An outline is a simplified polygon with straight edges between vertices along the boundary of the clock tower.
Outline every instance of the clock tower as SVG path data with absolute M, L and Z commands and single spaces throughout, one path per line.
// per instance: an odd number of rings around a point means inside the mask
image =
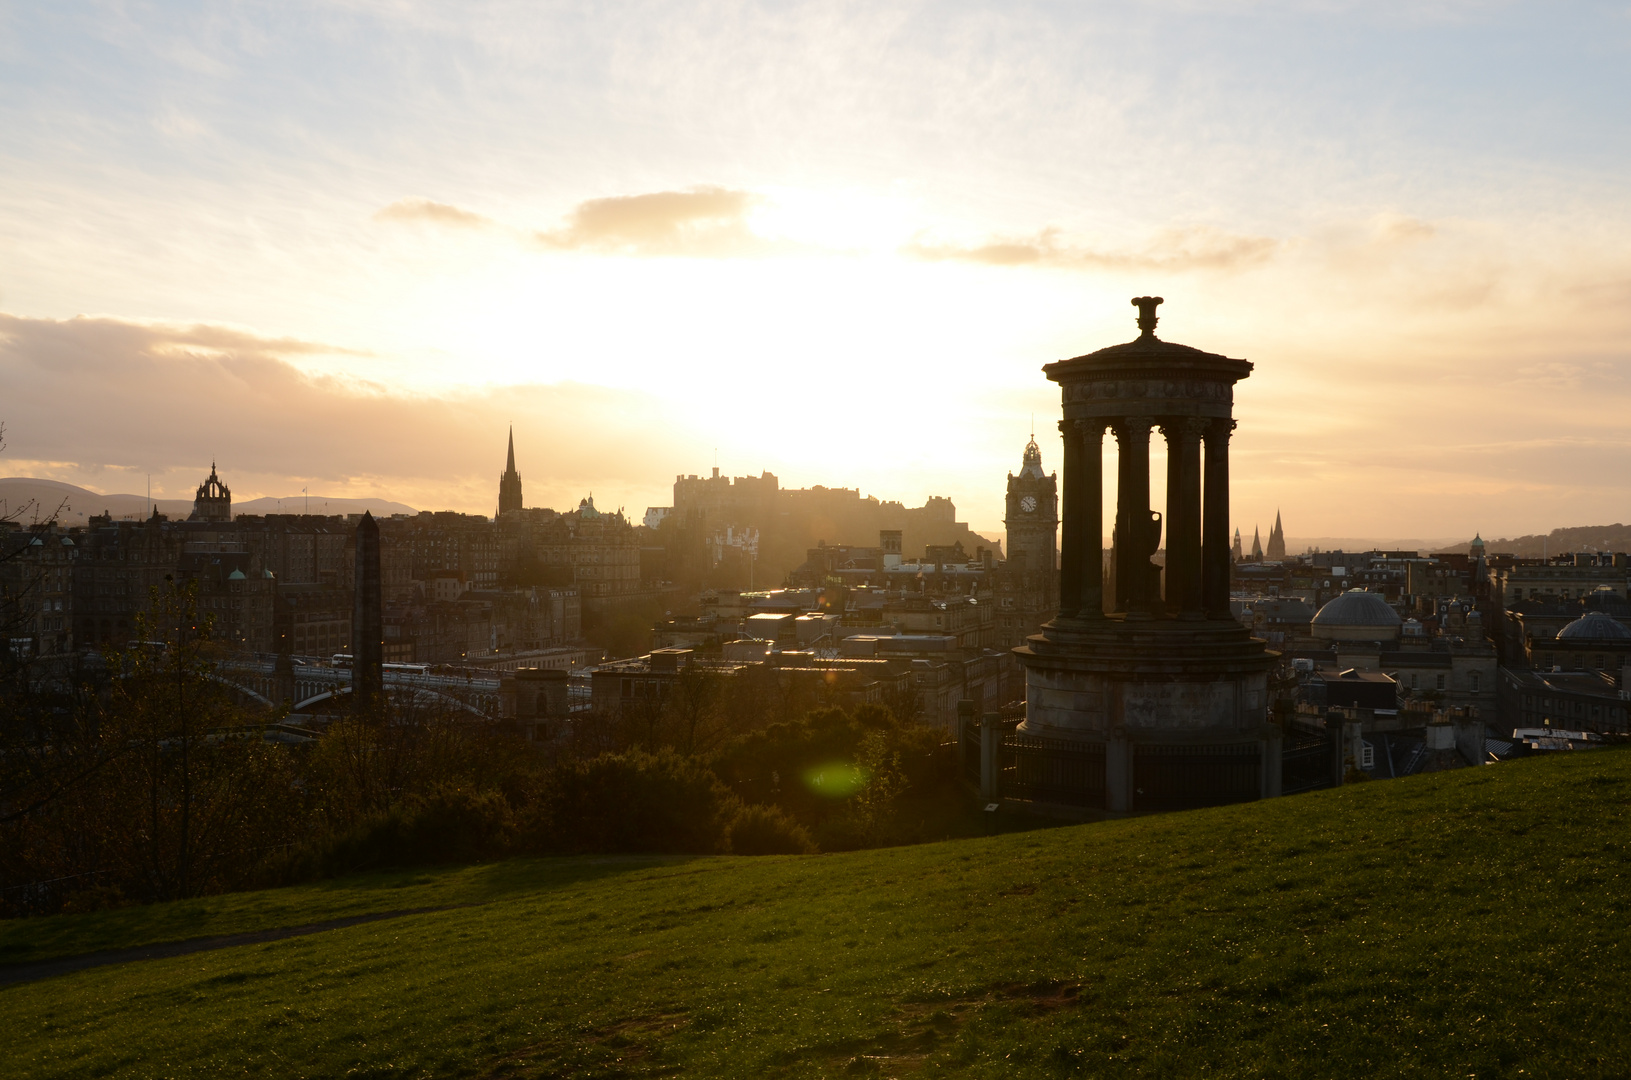
M 1007 559 L 999 620 L 1004 637 L 1016 646 L 1054 617 L 1058 606 L 1057 540 L 1059 519 L 1058 508 L 1057 474 L 1043 474 L 1040 450 L 1033 437 L 1025 448 L 1019 473 L 1008 475 L 1005 519 Z

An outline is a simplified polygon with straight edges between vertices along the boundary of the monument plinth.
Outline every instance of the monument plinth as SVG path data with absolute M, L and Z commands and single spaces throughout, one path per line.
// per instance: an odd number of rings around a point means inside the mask
M 1279 794 L 1279 732 L 1266 719 L 1269 654 L 1230 613 L 1229 449 L 1234 385 L 1251 374 L 1252 363 L 1161 340 L 1155 336 L 1157 297 L 1139 297 L 1138 339 L 1044 367 L 1047 377 L 1061 385 L 1064 441 L 1060 602 L 1058 615 L 1016 651 L 1027 673 L 1026 716 L 1020 734 L 1104 746 L 1106 809 L 1119 811 L 1235 801 Z M 1107 431 L 1117 442 L 1117 488 L 1110 595 L 1106 595 L 1102 570 L 1103 448 Z M 1150 506 L 1150 443 L 1157 432 L 1166 440 L 1168 456 L 1165 514 Z M 1165 527 L 1165 572 L 1153 560 Z

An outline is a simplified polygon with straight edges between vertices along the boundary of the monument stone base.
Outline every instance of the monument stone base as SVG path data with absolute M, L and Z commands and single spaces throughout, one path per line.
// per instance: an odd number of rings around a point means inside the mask
M 1156 619 L 1111 615 L 1099 620 L 1057 619 L 1015 651 L 1027 671 L 1026 718 L 1015 734 L 1103 749 L 1105 809 L 1114 812 L 1173 809 L 1251 800 L 1280 794 L 1280 732 L 1267 718 L 1270 658 L 1261 642 L 1233 619 L 1198 620 Z

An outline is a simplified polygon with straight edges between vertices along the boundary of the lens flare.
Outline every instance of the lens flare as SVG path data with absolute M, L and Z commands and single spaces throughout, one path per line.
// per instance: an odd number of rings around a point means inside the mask
M 838 761 L 816 766 L 806 771 L 803 778 L 807 787 L 816 794 L 836 799 L 848 798 L 863 788 L 870 777 L 866 770 L 852 763 Z

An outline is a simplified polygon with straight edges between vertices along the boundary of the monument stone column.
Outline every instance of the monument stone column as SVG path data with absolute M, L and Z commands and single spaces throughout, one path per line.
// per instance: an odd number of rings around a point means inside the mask
M 1174 615 L 1191 619 L 1203 617 L 1201 530 L 1202 526 L 1201 439 L 1207 421 L 1192 417 L 1170 419 L 1163 427 L 1168 446 L 1168 469 L 1166 569 L 1167 605 Z
M 1123 417 L 1113 421 L 1113 430 L 1118 443 L 1118 490 L 1115 547 L 1117 607 L 1126 613 L 1143 616 L 1152 615 L 1148 585 L 1150 560 L 1154 547 L 1150 544 L 1151 520 L 1149 482 L 1149 447 L 1151 424 L 1146 417 Z
M 1064 507 L 1062 521 L 1060 614 L 1063 618 L 1103 619 L 1102 540 L 1102 477 L 1103 421 L 1061 421 L 1060 427 L 1064 441 Z
M 1205 434 L 1203 549 L 1204 568 L 1203 577 L 1204 606 L 1209 616 L 1215 619 L 1232 619 L 1229 604 L 1230 573 L 1229 504 L 1229 480 L 1228 443 L 1236 422 L 1227 418 L 1215 418 L 1208 423 Z
M 1063 442 L 1063 457 L 1062 461 L 1063 483 L 1061 517 L 1061 555 L 1059 618 L 1073 618 L 1078 616 L 1082 601 L 1081 588 L 1082 566 L 1079 558 L 1073 558 L 1072 553 L 1080 544 L 1083 525 L 1086 472 L 1081 434 L 1075 421 L 1061 421 L 1059 425 Z

